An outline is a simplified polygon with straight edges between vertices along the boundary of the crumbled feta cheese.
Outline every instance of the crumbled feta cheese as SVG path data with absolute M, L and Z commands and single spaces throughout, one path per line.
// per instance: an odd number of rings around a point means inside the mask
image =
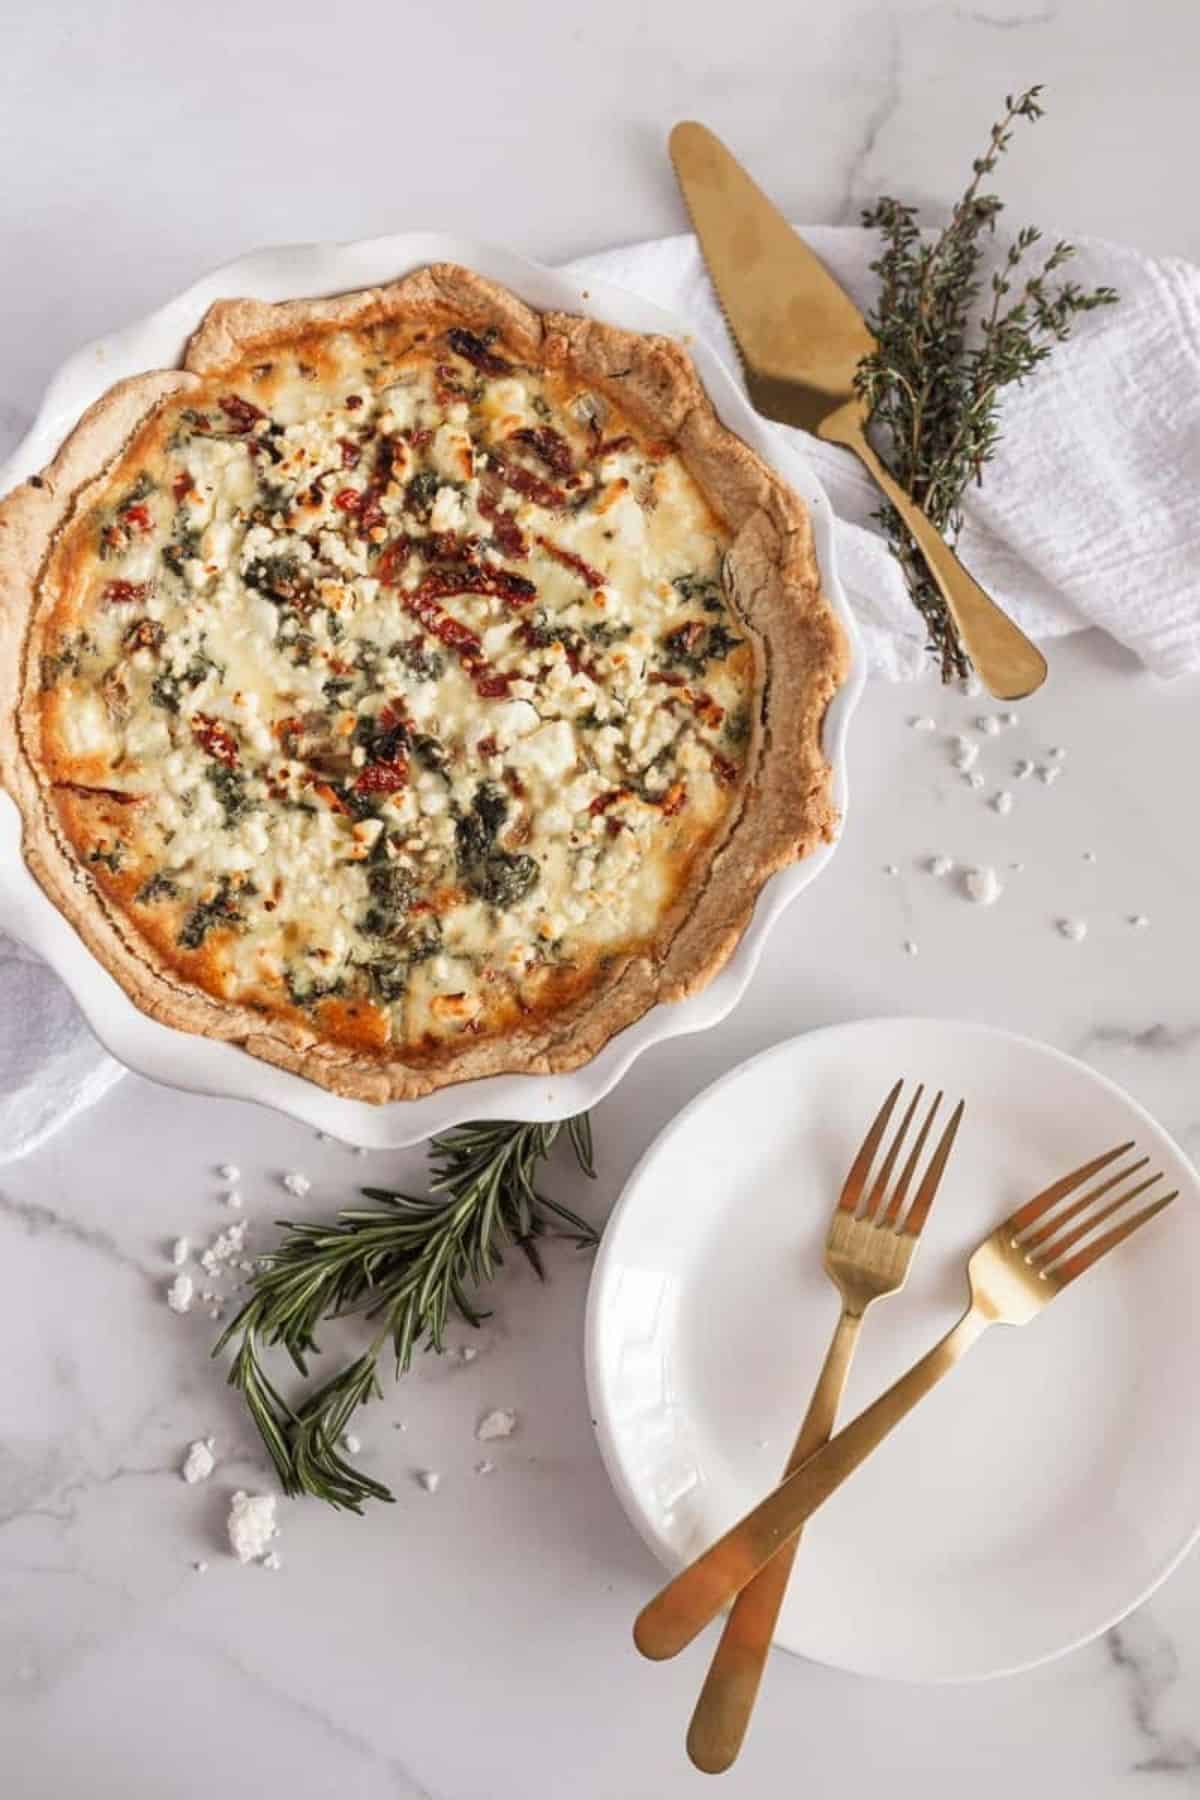
M 1003 889 L 994 869 L 988 866 L 969 869 L 964 873 L 963 882 L 965 893 L 972 902 L 982 905 L 991 905 L 998 899 Z
M 918 955 L 918 946 L 915 941 L 910 939 L 905 941 L 904 948 L 907 955 L 914 957 Z
M 1080 942 L 1087 936 L 1088 927 L 1085 920 L 1071 918 L 1062 918 L 1057 921 L 1057 929 L 1063 937 L 1073 942 Z
M 468 1364 L 474 1361 L 478 1355 L 478 1351 L 476 1347 L 472 1346 L 460 1346 L 457 1352 L 458 1360 L 464 1364 Z
M 217 1170 L 218 1176 L 227 1183 L 237 1183 L 240 1179 L 240 1169 L 235 1165 L 226 1163 L 219 1166 Z
M 899 867 L 894 863 L 889 863 L 884 866 L 884 873 L 890 876 L 897 876 L 899 873 Z
M 1149 923 L 1148 916 L 1143 914 L 1136 914 L 1129 917 L 1129 924 L 1135 928 L 1139 929 L 1143 929 L 1147 927 Z
M 194 1571 L 198 1574 L 203 1574 L 207 1572 L 209 1566 L 207 1560 L 200 1559 L 193 1562 L 192 1566 Z
M 358 1454 L 361 1449 L 361 1441 L 354 1433 L 345 1433 L 342 1438 L 342 1444 L 347 1453 L 353 1455 Z
M 933 732 L 936 728 L 936 722 L 929 716 L 915 716 L 910 718 L 908 722 L 911 729 L 924 733 Z
M 215 1466 L 215 1459 L 209 1441 L 199 1440 L 190 1444 L 180 1471 L 183 1480 L 190 1485 L 206 1480 L 210 1477 Z
M 479 1475 L 487 1475 L 494 1472 L 496 1465 L 489 1459 L 483 1459 L 475 1465 L 475 1473 Z
M 1084 861 L 1090 864 L 1094 864 L 1097 860 L 1095 851 L 1089 850 L 1085 850 L 1082 855 Z
M 232 1497 L 227 1523 L 227 1529 L 230 1545 L 240 1563 L 247 1564 L 263 1556 L 279 1529 L 275 1516 L 276 1496 L 272 1494 L 251 1495 L 239 1489 Z
M 977 718 L 976 723 L 977 729 L 986 735 L 993 736 L 998 734 L 1001 729 L 1001 721 L 996 715 L 984 715 Z
M 278 1572 L 282 1567 L 282 1559 L 276 1551 L 270 1551 L 262 1559 L 263 1568 L 272 1572 Z
M 1043 784 L 1048 786 L 1052 784 L 1058 779 L 1061 772 L 1059 767 L 1051 765 L 1042 765 L 1037 768 L 1037 777 Z
M 190 1244 L 187 1237 L 180 1237 L 175 1240 L 171 1249 L 171 1260 L 174 1266 L 181 1267 L 186 1261 L 190 1252 Z
M 303 1197 L 311 1190 L 311 1180 L 301 1172 L 288 1172 L 282 1178 L 282 1185 L 291 1194 L 296 1197 Z
M 1049 749 L 1047 753 L 1050 760 L 1055 761 L 1060 761 L 1064 759 L 1066 755 L 1065 749 L 1060 746 L 1054 746 Z
M 243 1205 L 243 1198 L 241 1193 L 238 1189 L 234 1188 L 227 1191 L 223 1197 L 226 1205 L 230 1208 L 236 1210 L 240 1209 Z
M 171 1310 L 179 1314 L 186 1314 L 190 1309 L 194 1294 L 194 1283 L 187 1274 L 179 1274 L 172 1282 L 167 1290 L 167 1303 Z
M 979 790 L 985 785 L 985 778 L 981 771 L 973 771 L 965 776 L 966 783 L 974 790 Z
M 978 698 L 983 691 L 982 683 L 976 674 L 972 671 L 962 678 L 960 685 L 962 693 L 969 698 Z
M 935 855 L 929 859 L 927 864 L 928 872 L 935 877 L 940 878 L 944 877 L 952 872 L 954 865 L 952 858 L 941 855 Z
M 437 1492 L 441 1483 L 441 1475 L 435 1470 L 422 1470 L 417 1473 L 416 1480 L 423 1490 L 432 1494 Z
M 1011 792 L 1006 790 L 1000 790 L 993 797 L 991 803 L 993 810 L 1004 817 L 1013 811 L 1014 798 Z
M 1010 711 L 1001 716 L 1002 723 L 1009 728 L 1015 727 L 1020 722 L 1017 713 Z
M 1031 760 L 1023 758 L 1017 760 L 1013 768 L 1014 777 L 1019 780 L 1029 779 L 1034 770 L 1034 765 Z
M 971 743 L 964 739 L 958 738 L 953 763 L 956 770 L 964 773 L 972 769 L 979 756 L 979 746 Z
M 510 1437 L 516 1429 L 518 1420 L 516 1412 L 508 1409 L 495 1409 L 486 1415 L 478 1424 L 475 1435 L 479 1441 L 491 1441 Z

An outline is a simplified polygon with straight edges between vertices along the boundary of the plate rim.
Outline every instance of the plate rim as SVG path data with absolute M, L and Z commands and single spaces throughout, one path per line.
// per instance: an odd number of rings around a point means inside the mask
M 849 724 L 866 681 L 862 647 L 838 570 L 833 510 L 818 475 L 799 449 L 755 412 L 720 353 L 688 321 L 662 305 L 608 281 L 556 269 L 493 244 L 451 232 L 410 231 L 353 240 L 264 246 L 207 271 L 153 311 L 73 352 L 50 377 L 30 429 L 0 467 L 0 493 L 41 466 L 85 407 L 118 376 L 113 364 L 132 358 L 141 366 L 164 366 L 163 354 L 140 347 L 171 332 L 179 348 L 218 293 L 269 286 L 275 295 L 347 291 L 386 278 L 371 270 L 386 261 L 394 278 L 431 260 L 458 260 L 521 292 L 554 289 L 553 298 L 537 301 L 598 316 L 636 311 L 652 321 L 637 328 L 667 332 L 686 341 L 718 414 L 802 495 L 810 513 L 823 590 L 842 624 L 851 649 L 850 671 L 828 709 L 822 734 L 841 824 L 834 840 L 772 876 L 760 892 L 750 922 L 725 966 L 700 992 L 676 1003 L 660 1003 L 612 1039 L 582 1068 L 555 1075 L 513 1073 L 453 1084 L 423 1098 L 375 1104 L 332 1093 L 298 1074 L 258 1060 L 233 1044 L 181 1031 L 143 1014 L 35 883 L 20 854 L 20 816 L 8 795 L 0 792 L 0 927 L 44 958 L 66 984 L 98 1039 L 123 1066 L 164 1086 L 263 1104 L 347 1142 L 375 1149 L 402 1149 L 473 1118 L 551 1121 L 593 1107 L 617 1085 L 640 1055 L 656 1044 L 718 1025 L 744 997 L 771 931 L 790 902 L 827 867 L 844 832 L 849 806 L 847 743 Z
M 659 1131 L 634 1164 L 607 1219 L 589 1280 L 584 1323 L 584 1367 L 590 1420 L 607 1477 L 627 1519 L 659 1563 L 670 1572 L 677 1572 L 684 1563 L 653 1525 L 624 1469 L 600 1368 L 601 1297 L 616 1259 L 616 1227 L 634 1203 L 637 1187 L 656 1154 L 690 1123 L 692 1116 L 736 1079 L 801 1043 L 850 1035 L 868 1028 L 940 1025 L 1005 1043 L 1022 1052 L 1031 1050 L 1083 1074 L 1114 1096 L 1163 1137 L 1200 1190 L 1200 1170 L 1174 1135 L 1133 1095 L 1117 1081 L 1057 1045 L 986 1021 L 933 1014 L 875 1014 L 795 1032 L 727 1069 L 693 1096 Z M 774 1639 L 774 1650 L 853 1676 L 917 1686 L 969 1686 L 1036 1670 L 1096 1641 L 1150 1599 L 1200 1542 L 1200 1499 L 1198 1495 L 1196 1520 L 1180 1545 L 1176 1546 L 1123 1606 L 1059 1646 L 993 1669 L 918 1675 L 830 1659 Z

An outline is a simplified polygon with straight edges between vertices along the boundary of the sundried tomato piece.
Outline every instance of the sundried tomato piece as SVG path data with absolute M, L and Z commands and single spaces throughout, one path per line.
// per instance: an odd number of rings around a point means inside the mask
M 487 339 L 465 328 L 452 328 L 446 332 L 447 341 L 454 352 L 483 373 L 498 376 L 510 374 L 515 366 L 493 352 Z
M 150 583 L 146 582 L 135 583 L 127 580 L 116 579 L 107 583 L 102 591 L 101 598 L 105 604 L 115 605 L 144 600 L 150 593 Z
M 194 739 L 206 753 L 230 768 L 235 767 L 239 760 L 237 741 L 229 727 L 208 715 L 198 713 L 192 716 L 191 725 Z
M 266 416 L 260 408 L 237 394 L 229 394 L 219 398 L 219 405 L 229 420 L 235 432 L 242 435 L 248 434 L 257 422 Z

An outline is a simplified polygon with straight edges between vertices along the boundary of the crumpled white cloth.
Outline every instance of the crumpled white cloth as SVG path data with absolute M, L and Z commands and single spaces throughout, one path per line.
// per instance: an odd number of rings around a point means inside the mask
M 26 1154 L 106 1093 L 124 1072 L 92 1035 L 64 985 L 40 959 L 0 933 L 0 1164 Z
M 1102 240 L 1082 240 L 1065 273 L 1085 287 L 1113 285 L 1121 302 L 1080 317 L 1072 334 L 1022 387 L 1009 387 L 1001 397 L 1002 435 L 997 455 L 967 499 L 959 552 L 978 579 L 1033 637 L 1046 638 L 1094 625 L 1103 628 L 1161 677 L 1200 669 L 1200 269 L 1178 259 L 1156 259 Z M 926 665 L 920 623 L 893 558 L 872 523 L 878 492 L 850 453 L 779 425 L 799 445 L 824 484 L 840 521 L 837 538 L 840 571 L 861 628 L 870 672 L 894 679 L 916 675 Z M 575 261 L 569 271 L 624 286 L 681 314 L 738 370 L 735 352 L 693 235 L 627 246 Z M 802 235 L 864 310 L 873 299 L 878 236 L 861 228 L 802 227 Z
M 1023 387 L 1005 392 L 1001 446 L 980 487 L 969 496 L 959 550 L 979 579 L 1035 637 L 1050 637 L 1091 625 L 1103 627 L 1159 676 L 1200 669 L 1200 270 L 1178 260 L 1153 258 L 1096 240 L 1083 242 L 1069 273 L 1086 287 L 1105 282 L 1119 289 L 1121 304 L 1080 319 L 1075 333 Z M 25 1153 L 106 1092 L 122 1072 L 94 1039 L 64 988 L 46 967 L 0 935 L 0 1163 Z M 829 492 L 837 515 L 840 571 L 861 627 L 870 670 L 893 679 L 916 675 L 926 666 L 920 626 L 895 563 L 871 521 L 877 492 L 851 455 L 797 432 L 795 436 Z M 683 316 L 737 368 L 737 358 L 691 235 L 621 248 L 576 261 L 570 270 L 635 290 Z M 804 228 L 804 235 L 860 305 L 871 302 L 875 235 L 857 228 Z M 0 456 L 16 442 L 26 422 L 12 408 L 0 406 Z

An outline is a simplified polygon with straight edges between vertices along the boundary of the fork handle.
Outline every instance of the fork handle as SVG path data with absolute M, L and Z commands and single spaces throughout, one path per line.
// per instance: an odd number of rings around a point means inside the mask
M 683 1649 L 754 1577 L 912 1409 L 960 1359 L 992 1321 L 972 1306 L 952 1330 L 867 1408 L 704 1553 L 663 1588 L 639 1615 L 634 1628 L 635 1643 L 642 1654 L 654 1659 L 668 1658 Z
M 951 614 L 981 680 L 995 697 L 1008 700 L 1023 698 L 1042 685 L 1047 675 L 1046 659 L 1022 631 L 973 578 L 934 525 L 886 469 L 866 435 L 859 401 L 831 413 L 822 423 L 819 435 L 854 451 L 895 508 L 915 542 Z
M 727 1769 L 736 1760 L 751 1716 L 800 1540 L 799 1532 L 739 1593 L 725 1625 L 692 1717 L 687 1738 L 688 1753 L 693 1763 L 704 1772 L 716 1773 Z M 784 1473 L 789 1476 L 829 1439 L 847 1380 L 864 1315 L 843 1305 L 807 1410 Z

